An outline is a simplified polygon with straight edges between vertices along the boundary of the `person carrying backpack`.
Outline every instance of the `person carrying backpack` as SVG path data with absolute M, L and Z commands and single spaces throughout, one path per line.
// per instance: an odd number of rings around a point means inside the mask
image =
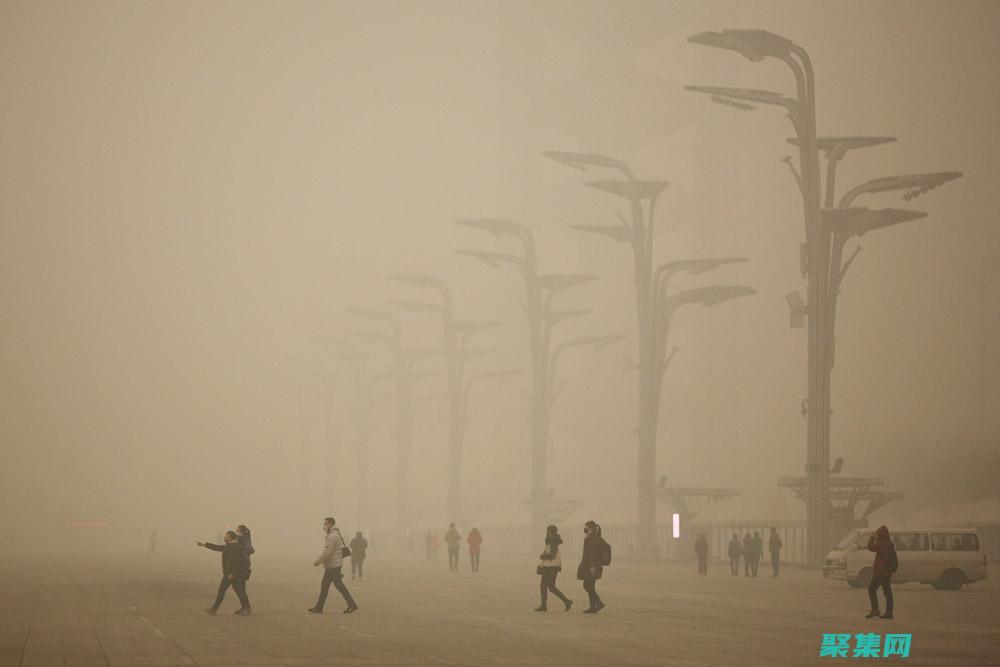
M 884 525 L 878 528 L 875 534 L 869 538 L 868 550 L 874 552 L 873 575 L 868 589 L 871 605 L 871 609 L 866 618 L 879 617 L 885 619 L 893 619 L 894 600 L 891 585 L 891 576 L 898 568 L 898 561 L 894 544 L 891 542 L 888 528 Z M 886 612 L 880 615 L 877 594 L 879 586 L 883 590 Z
M 584 531 L 586 535 L 584 542 L 582 558 L 577 573 L 577 578 L 583 581 L 583 588 L 588 594 L 591 606 L 582 613 L 595 614 L 606 606 L 596 592 L 596 581 L 602 577 L 603 567 L 609 565 L 611 561 L 611 546 L 602 538 L 600 526 L 593 521 L 589 521 L 585 524 Z

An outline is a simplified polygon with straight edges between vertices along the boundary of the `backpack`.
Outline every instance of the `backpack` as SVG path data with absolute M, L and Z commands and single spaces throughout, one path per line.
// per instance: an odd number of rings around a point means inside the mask
M 896 573 L 898 569 L 898 560 L 896 550 L 892 548 L 888 561 L 888 571 L 891 573 Z
M 604 551 L 603 566 L 610 566 L 612 561 L 612 549 L 610 544 L 604 541 Z

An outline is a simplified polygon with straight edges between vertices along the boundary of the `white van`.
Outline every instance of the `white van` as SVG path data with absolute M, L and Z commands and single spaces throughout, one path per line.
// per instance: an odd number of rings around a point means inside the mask
M 897 551 L 898 571 L 892 575 L 892 583 L 918 582 L 931 584 L 937 590 L 958 590 L 965 584 L 987 579 L 987 558 L 981 548 L 978 532 L 972 528 L 902 528 L 890 534 Z M 844 579 L 851 587 L 867 587 L 871 579 L 874 553 L 867 549 L 869 539 L 874 533 L 873 529 L 851 530 L 827 555 L 823 569 L 823 576 L 835 579 Z

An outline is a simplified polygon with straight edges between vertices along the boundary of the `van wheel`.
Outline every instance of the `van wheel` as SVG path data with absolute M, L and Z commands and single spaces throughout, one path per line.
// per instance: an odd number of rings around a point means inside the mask
M 848 585 L 853 588 L 860 588 L 861 586 L 858 580 L 845 580 Z
M 944 572 L 939 583 L 940 589 L 956 591 L 960 589 L 966 582 L 966 578 L 963 571 L 956 569 L 949 569 Z
M 873 572 L 872 568 L 864 568 L 859 571 L 855 584 L 857 588 L 867 588 L 872 580 Z

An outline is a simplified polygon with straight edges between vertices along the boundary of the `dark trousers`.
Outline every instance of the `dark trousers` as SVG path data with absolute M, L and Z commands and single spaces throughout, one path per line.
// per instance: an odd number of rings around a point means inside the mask
M 752 576 L 756 577 L 757 575 L 760 558 L 759 556 L 755 556 L 749 560 L 750 570 Z
M 480 555 L 477 553 L 473 554 L 470 554 L 470 558 L 471 570 L 474 572 L 479 572 L 479 567 Z
M 770 552 L 772 569 L 772 575 L 776 577 L 779 573 L 780 561 L 780 551 L 776 550 Z
M 458 571 L 459 551 L 458 547 L 454 548 L 448 547 L 449 566 L 450 570 Z
M 589 596 L 590 608 L 593 609 L 603 604 L 601 599 L 596 591 L 596 579 L 588 579 L 583 579 L 583 587 Z
M 363 568 L 364 558 L 357 558 L 351 557 L 351 570 L 352 578 L 356 575 L 359 579 L 363 579 Z
M 744 575 L 749 577 L 750 573 L 751 561 L 750 556 L 744 555 Z
M 218 609 L 222 603 L 228 589 L 231 585 L 236 592 L 242 608 L 250 608 L 250 603 L 246 591 L 246 579 L 238 576 L 234 576 L 231 582 L 228 575 L 223 575 L 219 585 L 216 599 L 211 608 Z
M 739 570 L 739 566 L 740 556 L 738 555 L 730 555 L 731 573 L 733 575 L 738 575 Z
M 875 610 L 879 609 L 877 594 L 878 587 L 882 587 L 885 599 L 885 606 L 886 612 L 892 612 L 894 603 L 891 585 L 891 576 L 873 576 L 868 587 L 868 591 L 872 609 Z
M 348 607 L 352 608 L 357 606 L 352 596 L 343 582 L 342 567 L 333 567 L 325 570 L 321 585 L 321 589 L 318 601 L 315 606 L 316 609 L 322 610 L 325 604 L 331 583 L 332 583 L 347 603 Z
M 558 571 L 553 567 L 543 567 L 542 571 L 540 587 L 541 601 L 541 606 L 544 608 L 547 604 L 547 595 L 549 591 L 558 598 L 565 604 L 569 602 L 568 598 L 556 587 L 556 579 L 558 575 Z
M 707 574 L 707 554 L 698 554 L 698 574 Z

